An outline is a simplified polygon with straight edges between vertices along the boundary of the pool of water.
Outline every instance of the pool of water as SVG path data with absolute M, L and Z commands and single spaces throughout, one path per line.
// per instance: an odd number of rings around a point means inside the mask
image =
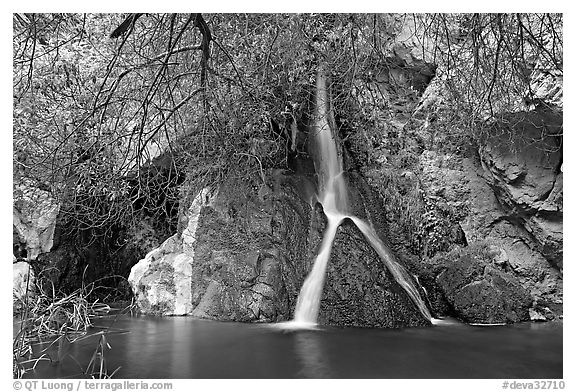
M 443 323 L 427 328 L 413 328 L 400 330 L 322 327 L 314 330 L 289 330 L 262 324 L 227 323 L 184 317 L 157 318 L 141 316 L 137 317 L 122 316 L 116 319 L 105 318 L 98 320 L 93 333 L 108 328 L 106 335 L 111 348 L 105 351 L 106 368 L 110 372 L 120 367 L 114 377 L 143 379 L 158 378 L 389 378 L 401 379 L 422 378 L 563 378 L 562 323 L 527 323 L 505 326 L 473 326 L 456 323 Z M 98 334 L 69 345 L 57 363 L 45 361 L 39 363 L 34 371 L 25 375 L 31 378 L 80 378 L 95 351 L 99 340 Z M 56 358 L 56 347 L 48 349 L 48 353 L 52 358 Z

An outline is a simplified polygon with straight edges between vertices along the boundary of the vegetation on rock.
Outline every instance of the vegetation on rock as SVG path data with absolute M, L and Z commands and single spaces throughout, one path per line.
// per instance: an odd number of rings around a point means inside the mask
M 535 139 L 513 124 L 532 117 L 510 116 L 510 112 L 548 111 L 558 116 L 562 109 L 563 52 L 562 14 L 59 14 L 14 14 L 13 60 L 14 112 L 13 135 L 14 189 L 28 181 L 50 192 L 60 204 L 54 252 L 39 258 L 39 265 L 61 264 L 51 281 L 71 292 L 77 288 L 88 264 L 90 280 L 106 276 L 127 276 L 131 265 L 176 232 L 189 202 L 201 189 L 239 180 L 264 199 L 274 186 L 276 170 L 301 171 L 307 155 L 306 143 L 316 68 L 321 62 L 329 69 L 334 95 L 334 122 L 345 149 L 346 170 L 360 173 L 384 200 L 386 228 L 392 246 L 406 262 L 435 257 L 467 242 L 459 223 L 467 214 L 466 206 L 451 203 L 457 197 L 426 188 L 423 152 L 432 147 L 455 156 L 474 155 L 493 127 Z M 542 234 L 542 247 L 555 259 L 555 240 L 546 237 Z M 562 155 L 562 125 L 554 129 L 554 149 Z M 248 194 L 240 188 L 229 191 Z

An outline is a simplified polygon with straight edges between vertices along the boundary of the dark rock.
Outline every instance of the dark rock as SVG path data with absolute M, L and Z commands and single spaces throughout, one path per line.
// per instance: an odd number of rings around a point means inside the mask
M 415 276 L 418 276 L 418 283 L 421 285 L 423 293 L 422 297 L 424 298 L 428 306 L 433 317 L 438 318 L 455 317 L 456 313 L 444 293 L 444 292 L 438 283 L 436 277 L 439 273 L 439 269 L 435 265 L 428 263 L 422 263 L 418 261 L 410 263 L 411 268 L 415 271 Z
M 80 261 L 81 256 L 76 248 L 70 243 L 63 243 L 51 252 L 39 255 L 37 261 L 34 265 L 35 269 L 39 276 L 47 278 L 58 290 L 67 291 L 79 286 L 82 281 L 83 269 Z M 89 279 L 93 276 L 91 274 Z
M 380 258 L 366 241 L 361 233 L 350 220 L 346 220 L 339 228 L 333 247 L 332 255 L 328 266 L 325 286 L 320 310 L 319 319 L 322 324 L 332 325 L 362 327 L 382 327 L 391 328 L 421 326 L 429 326 L 429 321 L 424 318 L 402 287 L 397 283 Z
M 529 320 L 529 311 L 532 301 L 529 292 L 525 290 L 514 275 L 496 266 L 494 262 L 497 258 L 486 245 L 476 245 L 460 250 L 456 250 L 446 255 L 435 259 L 436 266 L 438 273 L 436 280 L 443 293 L 458 317 L 467 322 L 488 324 L 493 323 L 508 323 Z

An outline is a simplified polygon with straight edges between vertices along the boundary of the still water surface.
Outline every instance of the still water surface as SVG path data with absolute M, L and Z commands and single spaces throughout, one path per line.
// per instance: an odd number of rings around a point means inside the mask
M 334 378 L 537 378 L 562 378 L 562 323 L 526 323 L 509 326 L 482 327 L 460 324 L 438 325 L 428 328 L 415 328 L 396 330 L 323 327 L 317 330 L 302 330 L 288 331 L 262 324 L 227 323 L 183 317 L 160 318 L 123 316 L 117 319 L 107 318 L 98 320 L 97 327 L 110 327 L 107 336 L 111 348 L 105 355 L 108 371 L 112 371 L 120 366 L 115 378 Z M 98 343 L 98 337 L 92 337 L 68 346 L 69 355 L 57 364 L 46 362 L 39 363 L 35 371 L 25 376 L 33 378 L 81 378 L 80 367 L 87 365 Z

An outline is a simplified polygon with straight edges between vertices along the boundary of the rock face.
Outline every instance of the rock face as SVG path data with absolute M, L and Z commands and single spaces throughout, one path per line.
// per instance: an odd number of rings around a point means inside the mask
M 14 193 L 13 216 L 13 224 L 18 234 L 20 243 L 24 244 L 28 259 L 32 260 L 36 259 L 39 254 L 49 252 L 52 247 L 56 218 L 60 208 L 57 202 L 48 191 L 40 189 L 35 186 L 29 181 L 24 182 L 15 186 Z
M 561 305 L 563 292 L 562 279 L 562 209 L 562 154 L 557 135 L 561 125 L 561 117 L 549 112 L 540 112 L 511 114 L 507 121 L 516 126 L 508 130 L 506 123 L 496 123 L 490 131 L 490 135 L 480 148 L 477 156 L 466 157 L 429 150 L 422 153 L 420 162 L 423 171 L 422 184 L 428 195 L 435 195 L 438 202 L 446 203 L 453 211 L 458 211 L 457 217 L 468 244 L 486 242 L 499 248 L 504 262 L 508 264 L 519 282 L 530 292 L 536 308 L 553 308 L 557 315 L 562 315 Z
M 458 317 L 467 322 L 484 324 L 517 322 L 529 320 L 529 311 L 532 301 L 528 291 L 524 289 L 513 274 L 507 271 L 508 267 L 502 259 L 498 247 L 483 245 L 474 245 L 467 248 L 455 250 L 433 260 L 435 271 L 436 281 L 448 301 L 452 306 Z
M 509 270 L 508 282 L 516 282 L 528 291 L 535 307 L 554 308 L 557 315 L 562 315 L 562 276 L 560 271 L 546 259 L 543 247 L 529 230 L 528 222 L 538 216 L 538 209 L 532 210 L 534 215 L 530 218 L 516 205 L 515 209 L 511 198 L 504 199 L 505 182 L 496 179 L 485 163 L 483 167 L 479 159 L 469 158 L 427 150 L 422 153 L 420 160 L 422 171 L 421 181 L 427 195 L 432 195 L 435 207 L 444 204 L 447 209 L 454 211 L 454 225 L 460 226 L 468 245 L 489 244 L 499 256 L 499 265 L 505 265 Z M 453 302 L 458 299 L 444 282 L 438 276 L 434 279 L 440 286 L 441 290 L 456 313 L 464 318 L 469 317 L 458 312 L 459 306 Z M 561 247 L 553 247 L 561 255 Z M 522 166 L 528 172 L 531 166 Z M 510 204 L 511 208 L 507 208 L 506 199 Z M 483 301 L 478 296 L 477 301 Z M 559 219 L 561 227 L 561 213 Z M 482 322 L 476 317 L 477 322 Z
M 407 18 L 389 17 L 390 45 L 385 55 L 387 66 L 371 71 L 362 82 L 372 86 L 355 90 L 360 108 L 371 108 L 368 129 L 343 129 L 341 137 L 348 179 L 353 186 L 354 214 L 370 220 L 405 265 L 419 277 L 435 316 L 453 315 L 472 323 L 506 323 L 527 320 L 547 320 L 562 316 L 562 210 L 562 163 L 561 140 L 562 114 L 543 110 L 534 103 L 533 112 L 504 115 L 490 130 L 480 130 L 488 136 L 469 151 L 460 131 L 452 132 L 450 120 L 443 118 L 443 82 L 434 83 L 433 47 L 423 47 Z M 325 227 L 324 217 L 311 198 L 297 196 L 303 185 L 286 181 L 254 191 L 238 184 L 226 184 L 211 203 L 201 208 L 191 259 L 191 307 L 185 311 L 198 317 L 242 321 L 277 321 L 291 319 L 300 287 L 312 264 Z M 347 326 L 395 327 L 427 324 L 352 223 L 347 221 L 337 231 L 320 308 L 319 321 L 325 324 Z M 550 80 L 533 74 L 537 96 L 553 103 L 562 101 L 561 76 Z M 159 250 L 165 260 L 182 251 L 181 238 L 176 236 L 176 251 Z
M 389 241 L 394 252 L 418 277 L 426 292 L 435 316 L 452 315 L 476 322 L 510 322 L 529 319 L 538 320 L 562 317 L 563 226 L 562 119 L 562 77 L 535 73 L 531 76 L 537 99 L 529 106 L 519 102 L 518 110 L 532 110 L 499 114 L 500 121 L 474 132 L 483 137 L 474 138 L 453 127 L 452 121 L 446 117 L 446 91 L 443 80 L 434 77 L 425 90 L 409 82 L 409 77 L 397 78 L 399 84 L 380 76 L 391 71 L 386 68 L 372 73 L 376 76 L 369 79 L 370 91 L 381 91 L 383 100 L 359 94 L 359 107 L 379 107 L 371 114 L 369 126 L 342 135 L 350 158 L 347 170 L 356 170 L 385 201 L 380 212 L 368 203 L 371 220 L 382 228 L 381 233 Z M 407 21 L 392 19 L 390 25 L 396 32 L 387 55 L 402 60 L 390 63 L 409 65 L 410 70 L 421 74 L 418 79 L 427 83 L 433 66 L 424 62 L 433 60 L 430 50 L 417 40 Z M 465 248 L 490 246 L 499 261 L 474 262 L 474 277 L 456 278 L 451 274 L 462 275 L 469 257 L 443 257 L 456 248 Z M 531 301 L 527 312 L 524 299 L 517 287 L 526 291 Z M 503 281 L 515 292 L 507 292 L 500 287 Z M 548 103 L 547 109 L 538 100 Z M 471 302 L 474 295 L 477 307 Z M 480 265 L 493 265 L 481 269 Z
M 562 115 L 551 112 L 533 112 L 529 113 L 517 113 L 510 116 L 509 122 L 516 125 L 511 135 L 503 134 L 489 138 L 484 146 L 480 148 L 480 155 L 490 186 L 494 189 L 496 196 L 506 212 L 521 225 L 535 239 L 540 253 L 551 263 L 561 269 L 563 268 L 563 227 L 563 199 L 562 195 L 563 177 L 560 170 L 562 163 L 562 149 L 560 136 L 562 131 Z M 496 128 L 503 127 L 497 123 Z
M 321 208 L 311 208 L 308 181 L 304 177 L 282 175 L 275 180 L 272 188 L 262 186 L 256 191 L 243 182 L 225 183 L 207 204 L 204 196 L 196 197 L 187 213 L 188 221 L 181 235 L 175 235 L 134 267 L 130 276 L 130 281 L 141 310 L 146 313 L 159 314 L 188 314 L 199 317 L 226 321 L 263 322 L 285 321 L 292 318 L 299 292 L 315 258 L 326 223 Z M 395 327 L 428 325 L 408 296 L 396 282 L 353 224 L 347 221 L 338 230 L 321 303 L 319 322 L 323 324 L 346 326 Z M 188 304 L 177 309 L 178 295 L 185 292 L 181 299 Z M 186 266 L 185 274 L 182 267 L 175 267 L 179 263 Z
M 222 185 L 213 204 L 203 208 L 196 237 L 192 287 L 192 316 L 230 321 L 261 322 L 288 320 L 295 300 L 295 291 L 305 272 L 305 265 L 298 263 L 307 260 L 307 240 L 310 206 L 295 193 L 292 186 L 279 184 L 275 189 L 261 187 L 256 195 L 246 184 L 236 183 Z

